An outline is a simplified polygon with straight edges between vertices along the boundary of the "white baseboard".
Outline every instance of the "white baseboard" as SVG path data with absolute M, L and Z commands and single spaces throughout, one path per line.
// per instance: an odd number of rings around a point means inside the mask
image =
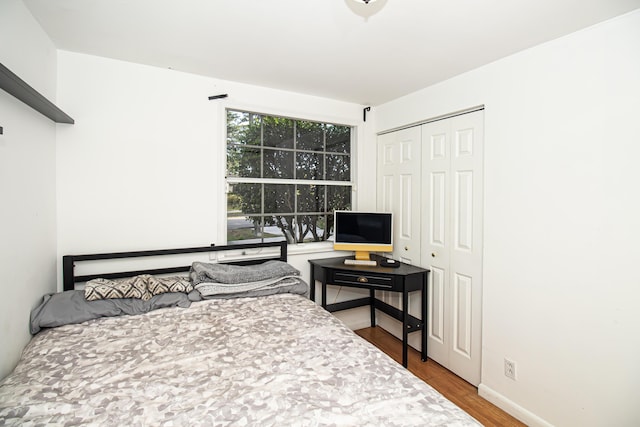
M 541 418 L 498 393 L 492 389 L 481 383 L 478 388 L 478 394 L 482 397 L 500 408 L 528 426 L 533 427 L 552 427 L 554 426 Z

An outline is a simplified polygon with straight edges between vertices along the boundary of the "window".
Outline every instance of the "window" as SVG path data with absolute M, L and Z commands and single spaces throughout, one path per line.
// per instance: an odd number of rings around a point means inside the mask
M 302 243 L 324 241 L 330 237 L 333 229 L 333 210 L 351 209 L 351 140 L 352 128 L 348 126 L 266 115 L 245 111 L 227 110 L 227 243 L 254 242 L 286 239 L 290 243 Z

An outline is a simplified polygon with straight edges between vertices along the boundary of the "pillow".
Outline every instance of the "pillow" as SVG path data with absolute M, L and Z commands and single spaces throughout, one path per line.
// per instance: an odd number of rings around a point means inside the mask
M 193 302 L 202 301 L 203 298 L 202 297 L 199 291 L 195 289 L 193 289 L 190 293 L 189 291 L 188 297 L 189 301 Z
M 149 291 L 147 285 L 150 275 L 140 275 L 131 278 L 112 280 L 101 278 L 91 280 L 86 283 L 84 293 L 86 300 L 91 301 L 106 299 L 133 298 L 137 298 L 147 301 L 153 296 Z
M 92 301 L 86 301 L 83 290 L 72 290 L 53 294 L 44 295 L 42 303 L 32 310 L 30 318 L 30 331 L 34 336 L 43 328 L 55 327 L 70 324 L 81 323 L 94 318 L 141 314 L 157 309 L 167 307 L 190 307 L 191 301 L 186 293 L 166 293 L 155 296 L 146 301 L 136 298 L 108 299 Z
M 193 287 L 188 278 L 179 276 L 173 277 L 162 277 L 148 276 L 147 288 L 151 295 L 157 295 L 169 292 L 177 292 L 188 293 L 192 291 Z

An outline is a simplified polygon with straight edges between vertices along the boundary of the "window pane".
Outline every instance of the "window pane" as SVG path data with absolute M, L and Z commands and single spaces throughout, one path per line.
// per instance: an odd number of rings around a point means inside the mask
M 263 116 L 263 146 L 293 149 L 294 131 L 293 120 L 286 118 L 270 116 Z
M 336 210 L 347 210 L 351 208 L 351 202 L 352 188 L 349 186 L 327 186 L 327 203 L 328 201 L 327 212 L 332 213 Z
M 293 151 L 282 151 L 278 150 L 264 149 L 263 178 L 272 178 L 293 179 L 294 177 L 293 171 L 294 155 Z
M 296 152 L 296 179 L 308 179 L 321 180 L 324 178 L 323 161 L 323 153 L 300 152 Z
M 276 235 L 284 237 L 288 243 L 293 243 L 297 242 L 295 235 L 295 226 L 294 221 L 295 217 L 292 215 L 275 215 L 270 217 L 265 217 L 265 230 L 268 231 L 270 236 Z
M 284 239 L 291 243 L 289 231 L 289 222 L 287 221 L 287 217 L 265 217 L 265 226 L 263 236 L 264 234 L 264 241 L 280 241 Z M 285 227 L 284 229 L 280 227 Z
M 324 132 L 323 125 L 319 123 L 304 121 L 296 121 L 296 133 L 297 135 L 296 148 L 300 150 L 323 151 L 324 141 Z
M 262 242 L 263 236 L 261 219 L 260 215 L 255 217 L 228 217 L 227 222 L 227 242 L 257 243 Z
M 328 236 L 325 232 L 326 222 L 326 215 L 300 215 L 296 217 L 298 228 L 297 238 L 298 242 L 314 242 L 326 240 Z
M 259 148 L 235 145 L 227 145 L 227 176 L 232 177 L 250 177 L 261 178 L 261 173 L 260 167 L 261 161 L 261 149 Z
M 317 185 L 297 185 L 297 212 L 325 212 L 325 186 Z
M 294 196 L 295 188 L 294 184 L 264 184 L 264 211 L 266 214 L 283 213 L 291 213 L 295 212 L 295 200 Z
M 262 237 L 262 219 L 260 214 L 262 207 L 262 201 L 261 184 L 250 184 L 238 183 L 230 186 L 230 190 L 227 196 L 227 241 L 231 242 L 235 241 L 260 242 Z
M 326 154 L 327 164 L 327 168 L 326 179 L 332 181 L 350 181 L 350 155 Z
M 227 208 L 228 216 L 243 216 L 246 214 L 260 214 L 262 211 L 262 184 L 250 183 L 236 183 L 231 185 L 227 197 Z
M 281 229 L 276 225 L 272 217 L 265 217 L 257 215 L 245 218 L 229 218 L 227 228 L 227 242 L 244 243 L 258 243 L 268 241 L 280 241 L 287 237 Z M 263 225 L 263 218 L 265 222 Z
M 326 124 L 326 151 L 330 152 L 345 153 L 350 153 L 351 139 L 351 127 Z
M 260 145 L 261 139 L 261 128 L 260 115 L 253 113 L 231 110 L 227 110 L 227 144 Z

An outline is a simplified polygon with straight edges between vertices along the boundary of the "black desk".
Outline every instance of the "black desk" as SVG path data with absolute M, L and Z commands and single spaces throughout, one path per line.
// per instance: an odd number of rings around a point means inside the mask
M 322 307 L 331 312 L 368 305 L 371 307 L 371 327 L 375 326 L 375 310 L 377 309 L 402 322 L 403 326 L 403 348 L 402 365 L 407 368 L 407 340 L 409 332 L 422 331 L 422 347 L 421 358 L 423 362 L 427 360 L 427 283 L 429 270 L 402 263 L 399 268 L 389 268 L 377 266 L 345 265 L 344 260 L 350 257 L 337 257 L 339 258 L 310 259 L 310 297 L 315 302 L 315 280 L 320 281 L 322 285 Z M 332 304 L 326 304 L 326 290 L 327 284 L 332 285 L 369 289 L 369 297 Z M 375 290 L 398 292 L 402 292 L 402 311 L 375 298 Z M 408 294 L 413 291 L 422 291 L 422 301 L 421 320 L 407 313 L 408 303 Z

